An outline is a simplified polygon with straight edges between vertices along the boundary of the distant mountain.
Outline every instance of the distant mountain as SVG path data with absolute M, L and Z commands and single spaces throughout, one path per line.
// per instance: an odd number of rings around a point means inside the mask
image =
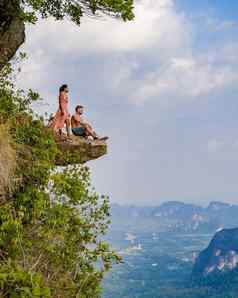
M 203 232 L 213 233 L 224 228 L 232 228 L 238 226 L 238 205 L 233 205 L 215 201 L 210 203 L 207 207 L 203 207 L 193 204 L 189 204 L 176 201 L 170 201 L 158 206 L 123 206 L 116 204 L 112 204 L 112 218 L 114 226 L 121 225 L 131 227 L 137 225 L 138 229 L 143 221 L 144 228 L 153 229 L 158 231 L 162 231 Z
M 227 287 L 233 287 L 237 284 L 238 276 L 238 227 L 233 229 L 225 229 L 215 234 L 208 247 L 200 253 L 195 263 L 192 274 L 192 280 L 196 283 L 202 285 L 214 286 Z
M 201 213 L 203 209 L 202 207 L 191 204 L 188 204 L 180 202 L 175 201 L 172 201 L 164 203 L 162 205 L 154 209 L 152 214 L 155 216 L 160 217 L 169 217 L 174 216 L 177 218 L 182 220 L 188 216 L 189 216 L 192 214 L 194 214 Z
M 223 210 L 223 211 L 227 209 L 229 209 L 233 206 L 232 205 L 222 202 L 216 201 L 212 201 L 214 202 L 211 202 L 207 208 L 207 211 L 215 212 Z M 236 207 L 238 207 L 237 205 Z

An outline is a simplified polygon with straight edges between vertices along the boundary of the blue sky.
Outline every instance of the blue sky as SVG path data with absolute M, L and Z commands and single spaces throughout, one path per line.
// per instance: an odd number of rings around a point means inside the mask
M 176 0 L 176 4 L 178 8 L 184 11 L 189 14 L 194 14 L 199 13 L 204 14 L 208 11 L 209 12 L 213 12 L 215 16 L 221 19 L 225 20 L 229 19 L 230 20 L 237 20 L 237 16 L 238 2 L 234 0 L 227 1 L 225 0 L 201 0 L 197 1 L 185 0 Z
M 136 20 L 125 24 L 119 21 L 108 19 L 97 21 L 85 18 L 80 29 L 69 22 L 42 21 L 36 26 L 28 26 L 27 31 L 27 41 L 24 48 L 30 56 L 24 66 L 19 85 L 36 88 L 42 95 L 45 103 L 35 107 L 41 112 L 54 112 L 57 107 L 57 94 L 58 86 L 65 82 L 70 86 L 71 112 L 77 103 L 86 104 L 86 116 L 98 128 L 99 132 L 110 136 L 108 155 L 99 160 L 89 163 L 92 169 L 93 181 L 98 191 L 109 195 L 112 202 L 135 204 L 157 204 L 169 200 L 179 200 L 204 204 L 211 200 L 220 200 L 237 203 L 238 195 L 237 179 L 238 175 L 238 105 L 237 101 L 238 81 L 238 22 L 236 14 L 238 5 L 236 1 L 221 1 L 157 0 L 141 0 L 136 2 Z

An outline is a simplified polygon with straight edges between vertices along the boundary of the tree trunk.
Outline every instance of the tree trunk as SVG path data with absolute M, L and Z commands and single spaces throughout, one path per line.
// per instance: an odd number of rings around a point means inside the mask
M 4 65 L 13 57 L 20 46 L 24 43 L 25 39 L 25 27 L 23 19 L 21 18 L 19 0 L 0 0 L 0 71 Z

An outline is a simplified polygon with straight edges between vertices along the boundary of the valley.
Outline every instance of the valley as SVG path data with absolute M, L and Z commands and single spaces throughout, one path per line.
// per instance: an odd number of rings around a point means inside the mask
M 113 270 L 107 277 L 104 282 L 104 298 L 164 298 L 187 297 L 192 298 L 205 297 L 205 293 L 209 293 L 209 297 L 223 297 L 210 288 L 202 288 L 197 289 L 191 286 L 191 273 L 193 269 L 195 261 L 201 251 L 206 248 L 216 232 L 223 227 L 231 227 L 235 222 L 226 216 L 227 209 L 231 209 L 238 208 L 237 206 L 231 206 L 215 203 L 211 204 L 214 208 L 209 207 L 205 209 L 204 208 L 175 202 L 171 202 L 156 208 L 156 213 L 154 208 L 121 207 L 117 206 L 112 207 L 113 223 L 106 239 L 118 250 L 120 255 L 123 257 L 124 263 L 119 265 L 115 265 Z

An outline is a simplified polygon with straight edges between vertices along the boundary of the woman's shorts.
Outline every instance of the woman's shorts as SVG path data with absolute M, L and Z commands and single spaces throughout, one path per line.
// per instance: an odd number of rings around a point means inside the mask
M 76 128 L 72 128 L 72 132 L 75 136 L 79 136 L 86 137 L 86 129 L 83 127 L 80 127 Z

